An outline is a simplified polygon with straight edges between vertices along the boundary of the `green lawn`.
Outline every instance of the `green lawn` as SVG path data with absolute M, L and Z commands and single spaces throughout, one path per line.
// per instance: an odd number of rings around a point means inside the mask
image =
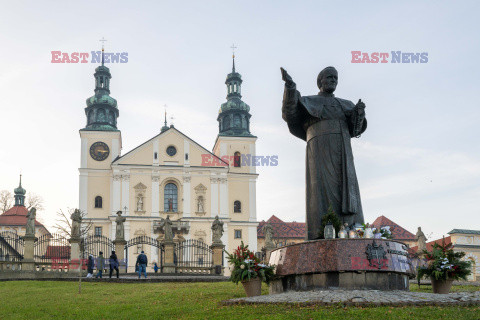
M 218 306 L 219 301 L 244 296 L 243 288 L 230 283 L 103 283 L 82 282 L 82 294 L 78 294 L 78 283 L 72 282 L 40 281 L 12 281 L 10 282 L 0 282 L 0 319 L 35 319 L 39 318 L 82 319 L 222 319 L 332 319 L 424 319 L 480 319 L 480 307 L 410 307 L 402 308 L 380 307 L 374 308 L 346 307 L 307 307 L 280 305 Z M 263 292 L 267 294 L 267 287 L 263 286 Z

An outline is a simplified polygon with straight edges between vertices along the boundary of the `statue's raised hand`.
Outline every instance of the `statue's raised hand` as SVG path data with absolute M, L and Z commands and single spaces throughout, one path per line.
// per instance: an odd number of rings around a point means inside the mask
M 286 70 L 281 67 L 282 80 L 285 81 L 285 84 L 290 87 L 291 87 L 295 86 L 295 82 L 294 84 L 292 77 L 288 74 Z

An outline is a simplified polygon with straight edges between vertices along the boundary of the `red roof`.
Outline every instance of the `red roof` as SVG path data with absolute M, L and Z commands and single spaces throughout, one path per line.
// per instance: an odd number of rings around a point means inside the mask
M 447 237 L 439 239 L 426 243 L 427 251 L 431 251 L 433 247 L 433 244 L 436 243 L 440 245 L 444 244 L 443 243 L 444 240 L 446 245 L 452 242 L 450 236 Z M 417 252 L 418 250 L 418 246 L 415 246 L 411 248 L 412 253 L 413 252 Z
M 274 233 L 275 238 L 298 238 L 302 239 L 306 237 L 305 236 L 306 224 L 301 222 L 285 222 L 280 219 L 274 215 L 265 222 L 264 220 L 260 222 L 257 228 L 257 238 L 264 238 L 265 236 L 263 230 L 264 224 L 269 223 L 273 227 Z
M 415 235 L 405 229 L 389 219 L 382 215 L 382 216 L 378 217 L 372 224 L 373 226 L 378 227 L 383 227 L 390 226 L 390 231 L 392 234 L 392 238 L 395 240 L 415 240 Z
M 0 215 L 0 226 L 26 226 L 28 210 L 25 206 L 15 206 Z M 43 227 L 46 231 L 47 229 L 41 223 L 36 220 L 35 221 L 35 225 L 41 227 Z

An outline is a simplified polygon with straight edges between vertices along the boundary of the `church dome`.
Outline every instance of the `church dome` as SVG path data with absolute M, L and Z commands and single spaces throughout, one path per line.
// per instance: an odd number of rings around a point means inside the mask
M 87 107 L 89 107 L 100 104 L 105 104 L 115 108 L 117 108 L 117 103 L 116 99 L 113 98 L 107 94 L 98 94 L 98 93 L 93 96 L 87 99 L 86 101 Z
M 250 108 L 248 104 L 239 99 L 231 99 L 221 105 L 219 112 L 220 113 L 232 110 L 237 110 L 249 112 L 250 110 Z

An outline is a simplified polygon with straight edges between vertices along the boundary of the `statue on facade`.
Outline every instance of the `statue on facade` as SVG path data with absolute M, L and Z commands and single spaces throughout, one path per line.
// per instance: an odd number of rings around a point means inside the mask
M 204 200 L 202 196 L 199 196 L 197 200 L 197 212 L 204 212 Z
M 126 217 L 122 217 L 122 211 L 117 211 L 117 218 L 115 219 L 116 225 L 115 241 L 116 240 L 123 240 L 125 239 L 124 228 L 124 222 L 126 221 Z
M 82 217 L 79 209 L 75 209 L 73 213 L 71 215 L 72 224 L 71 225 L 71 238 L 80 238 L 81 234 L 81 229 Z
M 137 201 L 137 211 L 143 211 L 143 199 L 142 195 L 139 195 Z
M 266 223 L 263 228 L 263 230 L 265 238 L 265 247 L 268 249 L 274 248 L 276 247 L 273 241 L 274 233 L 274 231 L 272 225 L 268 223 Z
M 338 71 L 333 67 L 327 67 L 321 71 L 316 81 L 320 91 L 317 95 L 302 97 L 296 89 L 296 84 L 285 70 L 281 67 L 282 77 L 285 83 L 282 111 L 282 117 L 287 122 L 290 132 L 295 136 L 307 142 L 306 168 L 306 209 L 307 241 L 319 238 L 322 216 L 327 213 L 330 204 L 341 221 L 351 226 L 363 224 L 364 220 L 358 183 L 354 166 L 351 142 L 351 137 L 358 137 L 366 130 L 367 124 L 365 116 L 365 105 L 360 99 L 356 105 L 350 101 L 335 97 L 333 93 L 338 83 Z
M 214 218 L 216 219 L 213 221 L 211 229 L 212 229 L 212 243 L 215 244 L 222 244 L 221 238 L 223 234 L 224 230 L 223 228 L 224 222 L 220 221 L 218 215 Z
M 27 216 L 26 232 L 25 235 L 27 237 L 35 237 L 35 228 L 36 212 L 36 208 L 31 208 L 28 213 Z
M 417 242 L 418 249 L 417 252 L 423 253 L 423 251 L 427 249 L 426 242 L 426 237 L 422 230 L 421 231 L 421 227 L 418 227 L 418 230 L 416 234 L 415 239 Z
M 164 241 L 167 242 L 171 242 L 173 241 L 173 237 L 172 224 L 173 224 L 169 217 L 169 215 L 168 214 L 166 219 L 162 219 L 160 224 L 160 228 L 162 228 L 164 232 Z

